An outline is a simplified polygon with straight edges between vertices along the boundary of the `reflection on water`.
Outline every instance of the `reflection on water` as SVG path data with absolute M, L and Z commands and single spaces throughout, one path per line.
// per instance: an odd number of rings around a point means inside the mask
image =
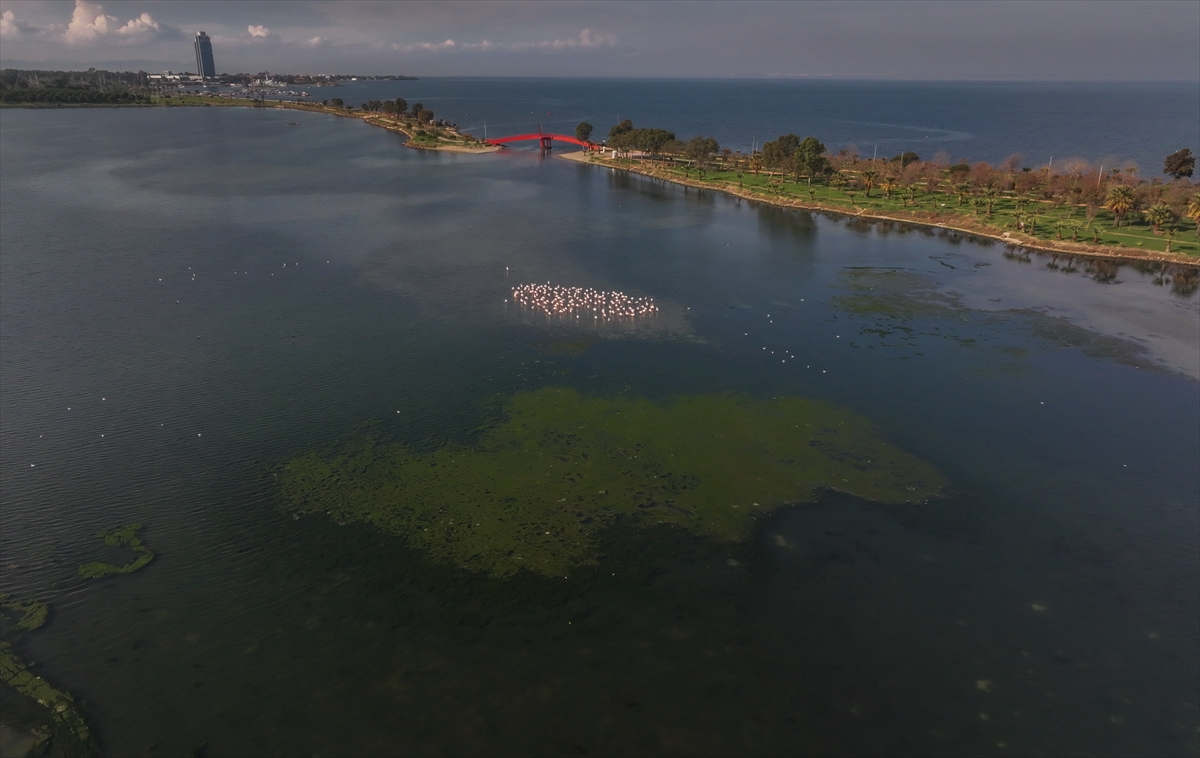
M 1076 349 L 1088 356 L 1140 368 L 1158 369 L 1144 345 L 1081 327 L 1062 317 L 1027 308 L 971 312 L 956 293 L 942 291 L 934 277 L 896 269 L 867 268 L 846 270 L 841 277 L 847 293 L 832 297 L 830 303 L 834 308 L 855 315 L 865 321 L 858 331 L 868 348 L 908 348 L 909 355 L 925 339 L 941 340 L 958 348 L 979 348 L 993 361 L 1000 353 L 1010 359 L 1020 356 L 1028 358 L 1038 353 L 1066 349 Z M 986 336 L 981 335 L 980 324 L 987 324 Z M 1043 342 L 1029 341 L 1029 335 Z
M 1200 301 L 1182 272 L 1119 266 L 1106 285 L 1093 262 L 1029 255 L 1028 265 L 1004 258 L 1005 246 L 935 231 L 784 211 L 517 151 L 501 156 L 443 156 L 399 149 L 393 135 L 349 121 L 306 114 L 300 130 L 236 109 L 1 111 L 0 275 L 0 560 L 3 591 L 50 604 L 48 622 L 23 637 L 4 623 L 4 641 L 55 689 L 70 693 L 106 752 L 114 755 L 381 754 L 1196 754 L 1197 740 L 1200 454 Z M 470 537 L 445 527 L 431 543 L 338 511 L 372 501 L 432 520 L 493 513 L 485 498 L 516 481 L 546 497 L 518 500 L 525 523 L 581 530 L 580 552 L 546 551 L 545 557 L 595 564 L 553 576 L 524 570 L 499 579 L 470 559 L 533 535 L 519 530 Z M 518 312 L 511 288 L 544 280 L 653 298 L 668 328 L 621 336 Z M 140 522 L 156 557 L 144 570 L 87 585 L 74 572 L 97 557 L 96 531 Z M 869 491 L 859 444 L 911 477 L 917 464 L 940 472 L 942 497 L 910 504 Z M 305 518 L 281 505 L 280 467 L 303 457 L 326 477 Z M 779 506 L 753 520 L 711 524 L 701 488 L 714 481 L 746 500 Z M 562 459 L 615 468 L 620 450 L 642 443 L 656 464 L 572 481 Z M 790 417 L 820 415 L 841 437 L 771 438 L 762 429 Z M 362 467 L 336 454 L 376 421 Z M 598 511 L 554 508 L 584 485 Z M 512 402 L 536 405 L 525 438 L 513 424 Z M 524 441 L 543 463 L 522 467 L 503 456 Z M 596 418 L 639 408 L 632 431 Z M 600 489 L 624 492 L 621 508 L 600 508 Z M 787 480 L 806 459 L 824 472 Z M 813 489 L 844 468 L 844 487 Z M 419 470 L 424 491 L 392 469 Z M 683 448 L 691 466 L 667 465 Z
M 812 241 L 817 235 L 817 224 L 812 213 L 805 211 L 798 212 L 764 204 L 759 207 L 758 216 L 758 231 L 778 243 L 793 245 Z

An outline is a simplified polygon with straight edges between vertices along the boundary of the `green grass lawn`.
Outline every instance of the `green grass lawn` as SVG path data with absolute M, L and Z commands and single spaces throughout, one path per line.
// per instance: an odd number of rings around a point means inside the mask
M 1018 221 L 1021 211 L 1017 198 L 1009 194 L 998 195 L 993 204 L 991 218 L 987 216 L 986 205 L 972 206 L 969 197 L 961 206 L 957 193 L 937 191 L 930 193 L 918 190 L 909 202 L 907 189 L 894 189 L 890 200 L 877 185 L 868 198 L 861 189 L 834 188 L 818 181 L 811 185 L 762 173 L 757 175 L 748 171 L 717 170 L 704 172 L 704 181 L 749 189 L 773 197 L 819 203 L 852 213 L 859 211 L 886 215 L 919 212 L 943 214 L 940 222 L 954 226 L 955 216 L 972 225 L 984 225 L 998 232 L 1008 231 L 1045 241 L 1072 240 L 1077 233 L 1079 242 L 1163 252 L 1167 246 L 1166 234 L 1155 234 L 1151 225 L 1143 220 L 1139 214 L 1130 214 L 1120 228 L 1115 228 L 1112 214 L 1102 208 L 1089 223 L 1084 206 L 1036 201 L 1022 202 L 1026 229 L 1020 230 Z M 1171 243 L 1171 252 L 1200 258 L 1200 241 L 1197 237 L 1197 226 L 1188 219 L 1175 221 L 1177 232 Z M 663 166 L 667 172 L 685 179 L 684 168 Z M 699 174 L 693 169 L 685 175 L 698 180 Z M 1077 231 L 1070 228 L 1073 223 L 1081 224 Z

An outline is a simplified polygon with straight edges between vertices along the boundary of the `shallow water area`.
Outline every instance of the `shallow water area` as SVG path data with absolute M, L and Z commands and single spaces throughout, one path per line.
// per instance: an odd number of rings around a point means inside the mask
M 785 505 L 814 501 L 821 490 L 846 492 L 881 503 L 923 502 L 940 494 L 945 481 L 935 469 L 877 439 L 866 420 L 827 405 L 796 398 L 775 398 L 771 403 L 731 395 L 683 396 L 663 406 L 643 400 L 583 398 L 571 389 L 550 387 L 510 398 L 506 408 L 507 421 L 485 431 L 476 447 L 449 445 L 425 457 L 366 436 L 324 456 L 310 453 L 287 462 L 277 474 L 283 509 L 298 513 L 323 513 L 341 524 L 361 520 L 404 538 L 433 559 L 500 578 L 526 571 L 564 579 L 579 566 L 602 564 L 596 549 L 596 534 L 620 520 L 640 526 L 671 524 L 722 543 L 743 542 L 757 519 Z
M 1200 465 L 1200 297 L 1127 265 L 1112 273 L 936 232 L 786 211 L 519 151 L 470 157 L 406 150 L 398 136 L 352 120 L 309 114 L 216 109 L 0 111 L 0 517 L 0 590 L 50 606 L 40 629 L 2 632 L 38 676 L 72 696 L 105 755 L 392 754 L 552 755 L 1105 754 L 1194 755 L 1200 747 Z M 611 453 L 632 441 L 655 451 L 654 465 L 609 487 L 585 477 L 589 492 L 645 484 L 663 472 L 707 478 L 771 511 L 710 529 L 686 489 L 604 510 L 579 551 L 548 551 L 567 571 L 492 570 L 452 539 L 431 543 L 325 507 L 291 508 L 279 474 L 298 459 L 317 464 L 369 438 L 369 462 L 343 469 L 339 487 L 368 482 L 375 457 L 393 456 L 370 485 L 404 494 L 392 464 L 421 469 L 419 512 L 493 512 L 478 491 L 551 472 L 504 462 L 495 477 L 473 456 L 527 443 L 533 453 Z M 828 482 L 837 460 L 801 439 L 816 473 L 762 501 L 790 439 L 763 438 L 768 410 L 786 404 L 857 424 L 906 471 L 937 471 L 940 497 L 907 499 Z M 530 281 L 652 298 L 661 311 L 625 330 L 578 323 L 513 306 L 512 289 Z M 127 547 L 111 557 L 96 533 L 133 523 L 155 559 L 136 572 L 87 581 L 75 574 L 81 563 L 130 561 Z M 714 443 L 678 471 L 661 463 L 671 447 L 736 428 L 775 457 Z M 624 437 L 604 419 L 633 408 L 645 423 Z M 522 507 L 544 524 L 564 494 Z M 526 403 L 531 437 L 521 438 L 512 410 Z M 582 445 L 554 436 L 575 420 Z

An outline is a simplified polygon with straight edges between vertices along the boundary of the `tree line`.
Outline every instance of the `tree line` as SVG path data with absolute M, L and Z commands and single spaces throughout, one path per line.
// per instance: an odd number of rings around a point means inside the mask
M 75 104 L 124 104 L 151 103 L 150 97 L 128 91 L 120 92 L 105 92 L 93 89 L 72 87 L 62 88 L 43 87 L 35 89 L 11 89 L 0 91 L 0 102 L 9 103 L 52 103 Z
M 627 155 L 637 150 L 645 160 L 666 162 L 682 168 L 686 177 L 695 169 L 703 179 L 705 172 L 716 169 L 736 172 L 740 182 L 744 172 L 767 175 L 772 185 L 790 180 L 810 186 L 815 182 L 848 195 L 852 204 L 857 194 L 869 199 L 874 191 L 887 200 L 898 198 L 905 207 L 918 205 L 920 197 L 940 193 L 954 199 L 954 208 L 970 207 L 977 214 L 991 218 L 1000 199 L 1013 206 L 1017 229 L 1028 232 L 1037 221 L 1038 208 L 1083 207 L 1089 229 L 1101 209 L 1110 212 L 1114 227 L 1130 224 L 1132 219 L 1142 219 L 1157 233 L 1171 237 L 1176 231 L 1175 222 L 1185 217 L 1200 225 L 1200 194 L 1192 181 L 1196 159 L 1189 148 L 1177 151 L 1164 158 L 1162 173 L 1165 177 L 1140 178 L 1138 167 L 1129 161 L 1119 166 L 1095 166 L 1083 159 L 1072 158 L 1037 168 L 1022 165 L 1021 155 L 1013 155 L 994 166 L 986 162 L 952 161 L 945 153 L 925 161 L 916 152 L 904 151 L 890 158 L 862 157 L 853 146 L 831 154 L 818 138 L 788 133 L 747 154 L 720 148 L 715 138 L 698 136 L 682 142 L 673 132 L 657 128 L 637 128 L 627 119 L 609 129 L 607 147 Z M 577 126 L 576 135 L 585 142 L 593 127 L 585 122 Z M 1076 240 L 1084 224 L 1066 221 Z
M 435 115 L 433 110 L 425 108 L 422 103 L 413 103 L 411 108 L 404 98 L 398 97 L 393 100 L 371 100 L 361 104 L 360 109 L 365 112 L 372 113 L 383 113 L 396 118 L 409 118 L 421 123 L 430 123 L 434 121 Z M 342 98 L 337 97 L 322 101 L 322 105 L 342 109 L 353 109 L 353 104 L 347 105 Z
M 0 102 L 9 103 L 122 104 L 149 103 L 152 90 L 145 72 L 114 72 L 99 70 L 75 71 L 22 70 L 12 68 L 0 70 Z
M 148 75 L 145 71 L 131 72 L 116 72 L 92 69 L 85 71 L 29 70 L 7 68 L 0 71 L 0 91 L 12 89 L 69 88 L 90 88 L 105 91 L 118 91 L 133 87 L 144 86 L 149 83 Z

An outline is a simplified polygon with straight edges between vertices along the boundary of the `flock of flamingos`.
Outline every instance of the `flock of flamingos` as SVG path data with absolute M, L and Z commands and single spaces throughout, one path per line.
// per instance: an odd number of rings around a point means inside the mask
M 652 298 L 631 297 L 620 291 L 602 291 L 589 288 L 560 286 L 548 284 L 525 284 L 512 288 L 512 298 L 520 305 L 550 317 L 572 317 L 579 319 L 590 315 L 594 321 L 632 320 L 656 315 L 659 311 Z

